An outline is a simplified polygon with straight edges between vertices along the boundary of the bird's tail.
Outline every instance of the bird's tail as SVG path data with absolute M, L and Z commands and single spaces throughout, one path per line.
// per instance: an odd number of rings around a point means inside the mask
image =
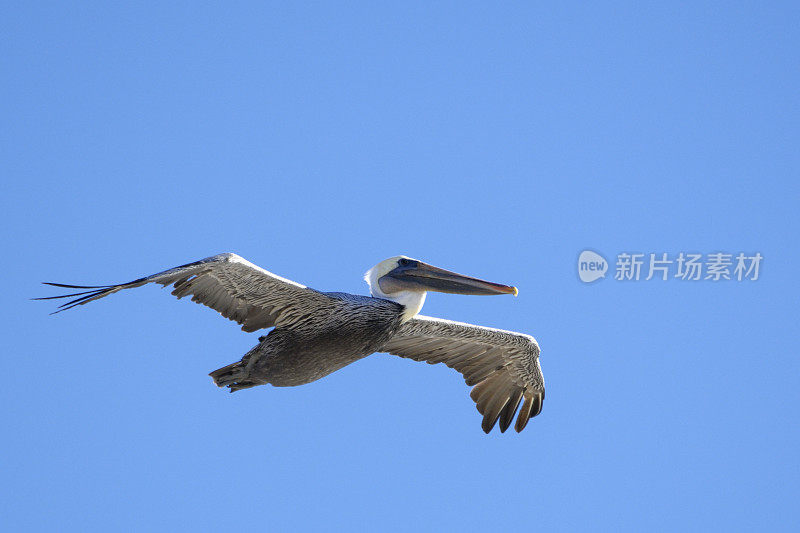
M 223 367 L 214 371 L 209 374 L 212 378 L 218 387 L 228 387 L 230 392 L 253 387 L 264 383 L 259 380 L 248 379 L 246 365 L 244 361 L 237 362 Z

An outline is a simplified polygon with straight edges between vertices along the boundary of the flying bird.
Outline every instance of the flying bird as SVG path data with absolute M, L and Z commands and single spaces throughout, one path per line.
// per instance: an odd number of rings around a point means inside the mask
M 540 413 L 545 394 L 537 341 L 529 335 L 419 315 L 428 291 L 472 295 L 517 294 L 517 288 L 453 273 L 405 256 L 392 257 L 379 263 L 364 275 L 372 297 L 339 292 L 320 292 L 271 273 L 232 253 L 225 253 L 180 266 L 126 283 L 102 286 L 86 286 L 46 283 L 53 286 L 86 291 L 37 299 L 75 298 L 60 306 L 56 313 L 93 301 L 123 290 L 151 283 L 173 286 L 172 294 L 180 298 L 191 295 L 191 300 L 214 309 L 223 316 L 238 323 L 245 332 L 274 328 L 266 335 L 259 337 L 259 343 L 238 361 L 209 373 L 217 386 L 229 388 L 230 392 L 265 384 L 276 386 L 296 386 L 312 382 L 375 352 L 383 352 L 431 364 L 442 363 L 459 371 L 472 389 L 471 396 L 483 416 L 482 429 L 488 434 L 498 421 L 502 433 L 509 427 L 521 403 L 515 426 L 517 432 L 524 429 L 529 419 Z

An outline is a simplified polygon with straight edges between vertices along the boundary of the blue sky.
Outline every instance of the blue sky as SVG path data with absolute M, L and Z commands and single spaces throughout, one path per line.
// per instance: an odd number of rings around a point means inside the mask
M 800 437 L 797 339 L 798 123 L 798 6 L 790 3 L 616 3 L 590 6 L 461 3 L 343 4 L 24 3 L 6 7 L 0 26 L 0 138 L 5 296 L 2 317 L 4 352 L 1 524 L 8 530 L 194 529 L 359 530 L 787 530 L 800 526 Z M 520 287 L 519 298 L 429 295 L 424 314 L 531 333 L 539 340 L 548 389 L 543 412 L 523 433 L 484 434 L 466 386 L 455 371 L 376 354 L 306 387 L 260 387 L 231 395 L 215 388 L 206 373 L 240 358 L 257 340 L 214 313 L 149 286 L 52 317 L 53 305 L 26 299 L 57 293 L 37 284 L 48 280 L 87 284 L 119 282 L 224 251 L 233 251 L 278 274 L 322 290 L 367 291 L 360 275 L 379 260 L 402 253 L 454 270 Z M 613 263 L 618 253 L 759 252 L 764 256 L 758 281 L 579 281 L 575 262 L 583 249 L 597 250 Z

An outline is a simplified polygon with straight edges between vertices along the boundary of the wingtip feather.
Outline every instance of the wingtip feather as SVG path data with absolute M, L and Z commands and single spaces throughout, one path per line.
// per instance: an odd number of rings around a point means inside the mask
M 110 287 L 110 285 L 102 286 L 86 286 L 78 285 L 64 284 L 52 282 L 40 282 L 43 284 L 57 287 L 66 288 L 90 289 L 97 289 Z

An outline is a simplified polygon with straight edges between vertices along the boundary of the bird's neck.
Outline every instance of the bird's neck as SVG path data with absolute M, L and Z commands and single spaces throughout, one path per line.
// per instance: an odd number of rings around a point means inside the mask
M 420 312 L 424 304 L 427 293 L 424 291 L 401 291 L 395 294 L 394 302 L 395 301 L 405 307 L 401 320 L 401 324 L 410 320 Z
M 411 319 L 419 313 L 424 304 L 427 292 L 423 291 L 399 291 L 389 295 L 381 293 L 372 295 L 395 302 L 405 307 L 404 308 L 401 318 L 401 323 L 404 323 Z

